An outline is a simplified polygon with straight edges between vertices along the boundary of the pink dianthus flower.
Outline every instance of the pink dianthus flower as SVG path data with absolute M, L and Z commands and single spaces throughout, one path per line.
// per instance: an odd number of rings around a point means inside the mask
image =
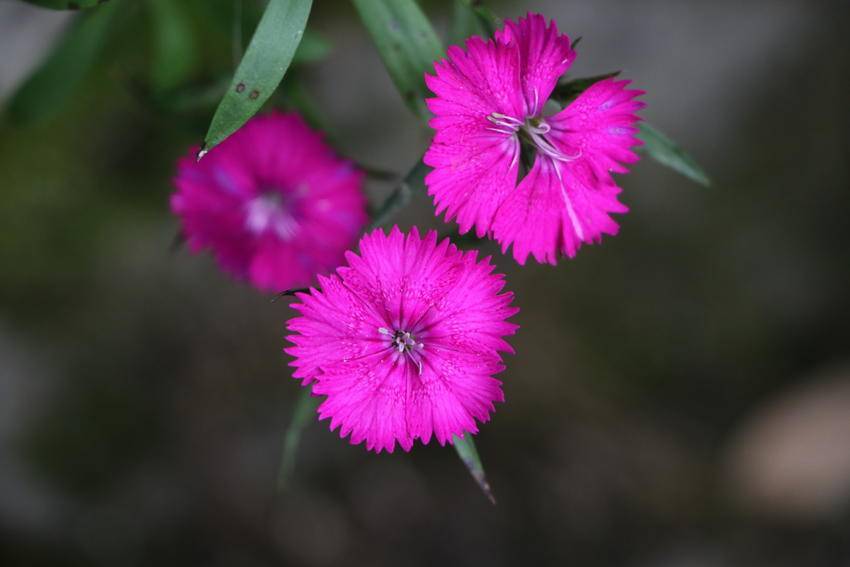
M 344 252 L 351 246 L 367 221 L 365 199 L 362 192 L 363 174 L 349 162 L 338 157 L 324 142 L 319 134 L 310 129 L 297 114 L 274 113 L 253 118 L 198 162 L 194 150 L 180 160 L 174 182 L 177 189 L 171 198 L 171 209 L 182 220 L 182 231 L 192 252 L 210 248 L 221 267 L 265 292 L 309 285 L 318 273 L 328 273 L 342 261 Z
M 530 253 L 539 262 L 556 263 L 560 252 L 572 258 L 582 243 L 600 242 L 602 234 L 615 235 L 619 227 L 609 215 L 628 211 L 616 198 L 620 191 L 609 172 L 626 173 L 625 165 L 639 159 L 631 149 L 638 144 L 635 112 L 644 106 L 634 99 L 643 92 L 625 88 L 630 82 L 607 79 L 595 83 L 559 112 L 549 115 L 543 111 L 558 80 L 577 57 L 566 34 L 560 34 L 554 21 L 549 23 L 538 13 L 507 23 L 491 40 L 469 37 L 465 48 L 450 46 L 445 59 L 435 63 L 435 75 L 426 75 L 426 84 L 437 96 L 426 101 L 434 117 L 429 123 L 436 133 L 423 161 L 434 169 L 426 178 L 429 194 L 434 197 L 437 215 L 445 211 L 446 221 L 456 219 L 462 234 L 474 228 L 477 236 L 490 235 L 501 243 L 503 253 L 513 244 L 513 257 L 523 265 Z M 534 164 L 517 186 L 521 162 L 521 142 L 535 152 Z
M 302 314 L 288 322 L 290 347 L 284 350 L 294 357 L 295 377 L 326 398 L 318 410 L 320 419 L 330 418 L 330 427 L 357 445 L 365 440 L 367 449 L 392 452 L 396 442 L 408 452 L 417 438 L 426 445 L 433 435 L 441 445 L 464 433 L 478 433 L 476 421 L 487 422 L 496 402 L 504 401 L 501 382 L 492 376 L 505 369 L 499 352 L 514 352 L 503 337 L 513 334 L 518 326 L 505 321 L 519 310 L 511 306 L 512 292 L 500 293 L 504 284 L 503 276 L 494 273 L 488 258 L 478 261 L 476 251 L 464 252 L 445 239 L 438 243 L 434 230 L 422 238 L 415 227 L 407 236 L 396 227 L 387 235 L 380 229 L 364 236 L 359 243 L 360 254 L 346 253 L 348 266 L 338 268 L 336 274 L 319 278 L 320 288 L 297 294 L 300 302 L 292 306 Z

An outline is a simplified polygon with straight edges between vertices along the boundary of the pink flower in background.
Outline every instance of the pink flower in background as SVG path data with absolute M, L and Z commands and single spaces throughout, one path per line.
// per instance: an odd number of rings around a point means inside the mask
M 320 419 L 330 418 L 330 427 L 357 445 L 365 440 L 367 449 L 392 452 L 396 442 L 408 452 L 417 438 L 427 445 L 433 435 L 441 445 L 466 432 L 477 433 L 476 421 L 487 422 L 496 402 L 504 401 L 500 381 L 492 376 L 504 369 L 500 351 L 513 352 L 503 337 L 513 334 L 518 326 L 505 321 L 519 310 L 511 305 L 512 293 L 502 293 L 503 276 L 494 274 L 488 258 L 478 261 L 476 251 L 462 252 L 445 239 L 438 243 L 434 230 L 422 238 L 415 227 L 407 236 L 394 227 L 389 235 L 378 229 L 360 240 L 360 254 L 347 253 L 348 266 L 339 268 L 336 275 L 318 278 L 321 289 L 297 294 L 301 303 L 292 305 L 302 314 L 288 322 L 290 347 L 284 350 L 294 357 L 295 376 L 313 387 L 313 394 L 327 396 L 319 408 Z
M 512 245 L 514 258 L 523 265 L 530 253 L 539 262 L 557 263 L 558 253 L 573 257 L 582 243 L 600 242 L 602 234 L 616 234 L 618 226 L 609 215 L 628 211 L 616 198 L 620 191 L 609 172 L 626 173 L 625 165 L 639 159 L 631 149 L 638 144 L 635 112 L 644 106 L 634 99 L 643 92 L 626 88 L 628 81 L 602 80 L 586 90 L 560 112 L 550 115 L 543 110 L 559 78 L 567 71 L 576 56 L 566 35 L 559 33 L 556 24 L 534 13 L 515 22 L 510 20 L 490 41 L 475 36 L 466 41 L 466 50 L 454 45 L 447 50 L 447 58 L 436 63 L 434 76 L 426 75 L 427 85 L 437 96 L 426 101 L 434 117 L 429 124 L 437 131 L 423 161 L 435 169 L 425 178 L 430 194 L 434 197 L 437 215 L 445 212 L 447 222 L 456 218 L 461 234 L 474 228 L 477 236 L 491 235 L 502 244 L 503 253 Z M 521 162 L 521 143 L 534 150 L 534 164 L 517 185 Z
M 366 222 L 365 199 L 361 191 L 363 176 L 351 163 L 340 158 L 295 114 L 274 113 L 252 119 L 198 162 L 194 151 L 179 161 L 175 184 L 177 188 L 171 199 L 171 209 L 182 220 L 182 230 L 193 253 L 209 248 L 223 268 L 264 291 L 279 291 L 312 283 L 317 273 L 326 273 L 338 265 Z

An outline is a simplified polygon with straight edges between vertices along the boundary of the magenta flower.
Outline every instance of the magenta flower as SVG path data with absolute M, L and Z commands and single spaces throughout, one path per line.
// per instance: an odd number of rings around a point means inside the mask
M 357 445 L 365 440 L 367 449 L 392 452 L 396 442 L 408 452 L 417 438 L 427 445 L 433 435 L 441 445 L 466 432 L 477 433 L 476 421 L 487 422 L 496 402 L 504 401 L 500 381 L 492 376 L 505 368 L 499 351 L 514 352 L 503 337 L 513 334 L 518 326 L 505 321 L 519 310 L 510 306 L 512 292 L 502 293 L 503 276 L 494 274 L 488 258 L 477 262 L 477 251 L 463 252 L 445 239 L 438 243 L 434 230 L 422 238 L 415 227 L 407 236 L 395 227 L 388 236 L 378 229 L 360 240 L 360 255 L 347 253 L 348 266 L 338 268 L 335 275 L 319 278 L 320 290 L 297 294 L 301 303 L 292 305 L 302 314 L 288 322 L 290 347 L 284 350 L 294 357 L 295 376 L 313 387 L 313 394 L 327 396 L 318 409 L 320 419 L 330 418 L 330 427 Z
M 177 188 L 171 199 L 171 210 L 181 218 L 183 232 L 193 253 L 209 247 L 223 269 L 265 291 L 279 291 L 312 283 L 317 273 L 326 273 L 337 266 L 366 223 L 365 200 L 361 190 L 364 175 L 350 163 L 340 158 L 295 114 L 272 113 L 253 119 L 197 162 L 194 151 L 180 160 L 174 182 Z
M 626 173 L 625 165 L 639 159 L 631 149 L 638 144 L 635 112 L 644 106 L 634 99 L 643 92 L 626 88 L 628 81 L 603 80 L 593 85 L 562 110 L 550 116 L 545 107 L 555 85 L 576 58 L 568 37 L 537 13 L 515 21 L 510 21 L 489 41 L 474 36 L 466 41 L 466 50 L 454 45 L 448 49 L 447 59 L 435 63 L 435 76 L 425 75 L 427 85 L 437 96 L 426 101 L 434 116 L 430 123 L 437 133 L 423 161 L 435 169 L 425 178 L 429 193 L 434 197 L 437 215 L 445 211 L 446 221 L 456 219 L 462 234 L 475 227 L 476 236 L 490 235 L 500 242 L 504 253 L 513 244 L 513 256 L 522 265 L 531 253 L 538 262 L 556 263 L 560 252 L 572 258 L 582 243 L 600 242 L 602 234 L 616 234 L 618 226 L 609 215 L 628 211 L 616 198 L 620 191 L 609 172 Z M 534 164 L 517 186 L 522 144 L 534 151 Z

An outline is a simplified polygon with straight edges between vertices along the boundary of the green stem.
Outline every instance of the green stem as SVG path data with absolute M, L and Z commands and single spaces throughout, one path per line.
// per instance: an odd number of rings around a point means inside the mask
M 291 422 L 285 433 L 281 461 L 278 475 L 277 490 L 281 492 L 287 489 L 294 470 L 296 453 L 300 442 L 302 432 L 317 408 L 319 402 L 318 398 L 313 397 L 309 387 L 303 387 L 294 409 Z

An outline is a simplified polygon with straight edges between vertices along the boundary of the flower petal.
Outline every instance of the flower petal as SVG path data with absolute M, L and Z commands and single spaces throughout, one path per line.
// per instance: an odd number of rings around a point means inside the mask
M 331 418 L 330 429 L 334 430 L 340 427 L 340 436 L 344 438 L 350 434 L 352 445 L 365 441 L 368 450 L 393 452 L 396 440 L 406 451 L 411 449 L 413 441 L 406 425 L 406 403 L 411 372 L 408 364 L 391 351 L 386 350 L 356 361 L 339 363 L 327 368 L 322 377 L 313 387 L 313 394 L 328 396 L 318 409 L 320 420 Z
M 525 102 L 525 116 L 537 116 L 542 112 L 543 108 L 558 80 L 569 68 L 576 57 L 576 53 L 571 47 L 570 38 L 565 34 L 560 34 L 555 21 L 551 20 L 548 24 L 542 15 L 530 13 L 524 18 L 520 18 L 516 21 L 507 20 L 503 29 L 496 32 L 497 42 L 517 45 L 520 53 L 520 76 Z
M 512 294 L 502 292 L 504 276 L 494 274 L 489 258 L 479 261 L 475 252 L 461 252 L 446 239 L 438 242 L 434 230 L 422 237 L 415 227 L 407 236 L 395 227 L 388 235 L 379 229 L 361 238 L 359 254 L 348 253 L 348 267 L 339 268 L 336 275 L 318 278 L 321 288 L 297 295 L 301 302 L 292 306 L 302 314 L 289 322 L 291 348 L 284 349 L 294 357 L 295 377 L 312 386 L 314 394 L 328 397 L 319 408 L 320 419 L 330 418 L 330 428 L 357 445 L 365 441 L 368 450 L 393 452 L 396 442 L 408 451 L 417 438 L 426 444 L 433 436 L 443 445 L 455 435 L 477 432 L 477 422 L 487 422 L 496 402 L 504 400 L 500 381 L 492 377 L 504 369 L 500 353 L 512 350 L 503 338 L 514 333 L 517 326 L 505 320 L 518 311 L 510 305 Z
M 568 169 L 584 161 L 592 169 L 595 176 L 607 183 L 613 183 L 609 172 L 627 173 L 626 164 L 635 162 L 640 158 L 632 149 L 642 143 L 636 138 L 638 117 L 635 113 L 645 106 L 643 102 L 635 100 L 643 91 L 625 88 L 630 82 L 605 79 L 592 85 L 562 111 L 546 120 L 551 128 L 548 136 L 563 153 L 579 157 L 567 164 Z
M 451 146 L 434 142 L 425 155 L 424 162 L 435 169 L 425 178 L 429 195 L 433 196 L 438 216 L 445 212 L 445 222 L 456 220 L 461 234 L 465 234 L 474 227 L 477 237 L 481 238 L 489 231 L 495 212 L 503 200 L 515 186 L 517 178 L 520 148 L 517 140 L 514 136 L 500 140 L 492 140 L 483 144 L 481 140 L 468 139 Z
M 291 304 L 293 308 L 301 312 L 301 316 L 288 320 L 287 327 L 291 334 L 286 338 L 294 345 L 284 350 L 296 359 L 290 364 L 296 368 L 294 376 L 309 384 L 320 374 L 322 368 L 332 368 L 337 364 L 360 360 L 385 349 L 384 343 L 376 330 L 385 324 L 383 316 L 374 306 L 356 295 L 337 275 L 319 278 L 321 290 L 311 289 L 310 293 L 299 294 L 300 303 Z
M 614 212 L 626 212 L 627 208 L 617 201 L 619 188 L 595 177 L 587 163 L 562 163 L 540 155 L 531 170 L 498 211 L 493 226 L 494 238 L 501 243 L 503 253 L 513 244 L 513 256 L 522 265 L 531 253 L 539 263 L 556 264 L 560 253 L 573 257 L 583 242 L 600 242 L 602 234 L 615 235 L 619 227 L 608 214 Z
M 518 51 L 514 46 L 475 37 L 468 38 L 464 49 L 457 46 L 449 46 L 446 59 L 435 62 L 435 75 L 425 74 L 426 85 L 437 96 L 426 100 L 430 111 L 438 118 L 434 127 L 444 127 L 449 124 L 471 120 L 484 127 L 489 126 L 485 116 L 496 113 L 523 119 L 523 101 L 519 73 L 520 60 Z M 442 117 L 457 120 L 438 120 Z
M 522 92 L 519 82 L 519 54 L 515 47 L 473 37 L 466 42 L 466 51 L 454 45 L 448 49 L 447 58 L 435 63 L 435 75 L 426 75 L 426 84 L 437 96 L 426 101 L 434 117 L 429 123 L 436 131 L 432 144 L 424 157 L 424 162 L 435 169 L 425 179 L 429 194 L 434 197 L 438 215 L 445 211 L 447 221 L 457 219 L 462 234 L 474 227 L 479 238 L 488 232 L 495 209 L 514 186 L 518 169 L 519 144 L 514 130 L 524 117 Z M 495 116 L 504 116 L 508 122 L 501 124 L 494 122 Z

